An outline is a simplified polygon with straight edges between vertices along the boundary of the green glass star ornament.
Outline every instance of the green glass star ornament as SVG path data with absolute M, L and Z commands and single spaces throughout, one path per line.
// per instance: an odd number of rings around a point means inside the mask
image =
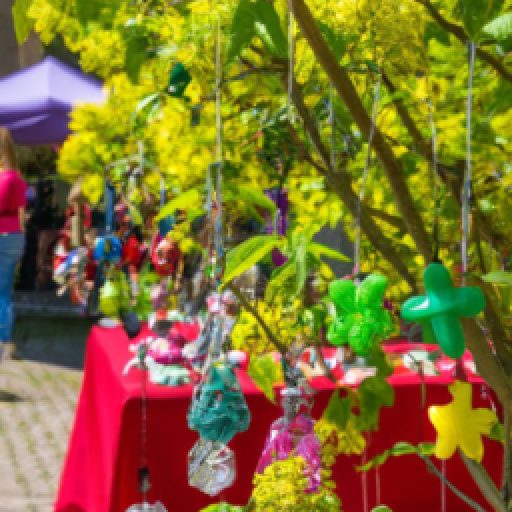
M 448 356 L 455 359 L 463 355 L 465 347 L 465 340 L 459 317 L 472 317 L 481 312 L 485 306 L 485 298 L 481 290 L 476 287 L 465 287 L 455 288 L 449 273 L 441 263 L 430 263 L 424 273 L 424 279 L 426 295 L 409 298 L 402 306 L 402 317 L 406 320 L 420 323 L 429 322 L 432 328 L 434 336 L 442 351 Z

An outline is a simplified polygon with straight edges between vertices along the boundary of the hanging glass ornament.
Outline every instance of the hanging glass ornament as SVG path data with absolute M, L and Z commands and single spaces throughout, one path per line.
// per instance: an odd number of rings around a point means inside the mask
M 392 332 L 393 328 L 390 313 L 384 306 L 384 295 L 387 285 L 386 277 L 376 274 L 370 274 L 358 286 L 353 281 L 344 279 L 332 282 L 329 287 L 329 296 L 336 308 L 336 315 L 328 330 L 327 337 L 330 343 L 338 346 L 348 344 L 357 355 L 367 356 L 379 342 Z
M 111 235 L 110 234 L 103 237 L 97 237 L 93 251 L 93 258 L 97 261 L 104 261 L 110 263 L 117 263 L 121 260 L 122 252 L 122 246 L 121 242 L 117 236 Z
M 189 428 L 198 431 L 202 438 L 213 442 L 228 443 L 236 433 L 247 430 L 250 422 L 250 412 L 232 366 L 224 362 L 215 362 L 208 369 L 202 382 L 196 387 L 188 415 Z
M 130 506 L 125 512 L 167 512 L 167 510 L 161 502 L 158 501 L 153 504 L 150 504 L 146 502 Z
M 178 245 L 170 235 L 163 237 L 158 233 L 153 240 L 151 250 L 151 260 L 156 272 L 161 276 L 170 276 L 176 271 L 181 255 Z
M 441 263 L 430 263 L 424 273 L 424 279 L 426 295 L 409 298 L 402 306 L 402 316 L 405 320 L 427 322 L 432 327 L 435 338 L 441 349 L 446 355 L 455 359 L 463 355 L 465 347 L 464 335 L 460 321 L 460 317 L 472 317 L 481 312 L 485 306 L 485 298 L 481 290 L 476 287 L 465 287 L 455 288 L 448 270 Z
M 291 456 L 301 456 L 305 462 L 305 475 L 309 480 L 306 492 L 314 492 L 318 490 L 321 480 L 321 444 L 314 430 L 314 421 L 309 414 L 311 403 L 304 395 L 300 388 L 284 388 L 281 393 L 282 397 L 283 416 L 274 422 L 271 427 L 256 469 L 257 473 L 263 473 L 266 467 L 278 460 L 284 460 Z
M 189 484 L 194 487 L 211 496 L 215 496 L 233 484 L 236 474 L 235 453 L 228 447 L 222 443 L 200 438 L 189 453 L 188 460 L 188 474 Z
M 219 361 L 211 364 L 207 369 L 203 381 L 196 387 L 188 417 L 188 423 L 190 428 L 199 432 L 200 438 L 189 453 L 189 484 L 210 495 L 215 495 L 232 484 L 235 477 L 235 454 L 225 445 L 233 438 L 236 433 L 247 430 L 250 422 L 250 413 L 232 366 L 228 363 Z

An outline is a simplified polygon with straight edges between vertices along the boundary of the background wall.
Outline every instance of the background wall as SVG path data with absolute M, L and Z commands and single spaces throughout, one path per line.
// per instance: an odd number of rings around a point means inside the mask
M 0 57 L 0 78 L 17 70 L 33 64 L 37 62 L 42 58 L 43 52 L 39 39 L 35 34 L 31 34 L 26 43 L 19 47 L 16 40 L 11 11 L 14 0 L 0 0 L 0 46 L 1 50 Z

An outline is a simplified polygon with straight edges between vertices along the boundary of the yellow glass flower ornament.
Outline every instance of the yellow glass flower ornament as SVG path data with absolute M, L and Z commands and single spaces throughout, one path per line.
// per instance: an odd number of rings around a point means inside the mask
M 482 435 L 489 435 L 492 427 L 498 420 L 495 412 L 484 408 L 473 409 L 471 404 L 472 388 L 470 384 L 462 381 L 456 381 L 448 388 L 453 397 L 453 402 L 443 406 L 431 406 L 428 410 L 429 419 L 437 431 L 437 437 L 435 449 L 435 455 L 440 459 L 449 459 L 453 454 L 458 446 L 467 457 L 480 462 L 483 456 L 483 450 Z

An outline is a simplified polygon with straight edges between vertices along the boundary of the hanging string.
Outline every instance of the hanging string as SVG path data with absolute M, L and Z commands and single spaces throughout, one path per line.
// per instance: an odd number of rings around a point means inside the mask
M 358 197 L 356 223 L 356 228 L 354 248 L 354 274 L 357 275 L 360 270 L 360 258 L 361 236 L 361 226 L 362 204 L 364 199 L 366 182 L 371 160 L 372 148 L 373 140 L 375 132 L 380 94 L 381 80 L 380 74 L 374 86 L 374 94 L 372 114 L 365 164 L 364 170 L 363 171 L 361 184 Z
M 288 80 L 287 113 L 288 121 L 293 125 L 295 121 L 295 117 L 293 107 L 293 94 L 294 72 L 294 56 L 295 50 L 294 27 L 294 17 L 293 12 L 290 8 L 289 12 L 288 35 Z
M 362 493 L 363 505 L 363 512 L 368 512 L 369 510 L 368 490 L 368 486 L 367 471 L 362 471 L 361 474 Z M 367 461 L 367 452 L 365 448 L 362 457 L 362 465 L 365 465 Z
M 462 204 L 462 238 L 461 245 L 462 267 L 462 284 L 465 285 L 466 281 L 466 276 L 468 269 L 468 241 L 470 226 L 470 210 L 472 169 L 471 166 L 471 141 L 472 135 L 471 131 L 473 81 L 474 73 L 476 46 L 474 42 L 470 41 L 468 46 L 469 54 L 469 77 L 466 107 L 466 166 L 461 200 Z
M 215 71 L 216 75 L 215 86 L 216 110 L 216 159 L 219 164 L 221 164 L 223 159 L 222 148 L 222 129 L 221 102 L 222 98 L 221 93 L 222 67 L 221 69 L 221 32 L 220 17 L 217 21 L 216 39 L 215 62 Z
M 431 180 L 431 185 L 434 202 L 433 233 L 433 262 L 439 262 L 440 238 L 440 209 L 439 182 L 438 162 L 437 141 L 437 131 L 433 116 L 433 110 L 431 101 L 428 98 L 427 102 L 429 117 L 429 121 L 431 133 L 432 153 Z
M 222 78 L 221 55 L 221 47 L 222 39 L 221 34 L 220 17 L 217 21 L 215 62 L 216 80 L 215 86 L 216 108 L 216 148 L 217 166 L 216 189 L 216 221 L 215 230 L 216 252 L 217 263 L 221 261 L 223 255 L 222 226 L 222 168 L 223 164 L 222 137 L 222 101 L 221 82 Z
M 165 180 L 162 174 L 160 177 L 160 208 L 161 208 L 165 205 L 166 199 L 166 193 Z
M 441 480 L 441 512 L 446 512 L 446 460 L 442 460 L 441 463 L 441 470 L 443 478 Z
M 332 171 L 335 171 L 337 167 L 336 141 L 336 135 L 335 131 L 336 127 L 333 86 L 330 82 L 329 91 L 329 114 L 330 134 L 331 138 L 330 143 L 331 148 L 330 155 L 330 162 Z
M 380 505 L 382 501 L 381 498 L 381 484 L 380 471 L 380 467 L 378 464 L 375 468 L 375 472 L 376 490 L 376 505 Z
M 105 225 L 106 233 L 108 234 L 112 233 L 113 229 L 114 221 L 115 195 L 115 189 L 109 179 L 106 179 L 105 186 Z
M 149 471 L 148 467 L 147 452 L 148 454 L 147 445 L 148 436 L 147 433 L 147 372 L 148 368 L 146 364 L 147 346 L 146 344 L 142 344 L 139 348 L 139 365 L 141 369 L 141 443 L 140 464 L 138 476 L 139 486 L 139 491 L 142 495 L 143 504 L 147 504 L 147 496 L 150 486 Z

